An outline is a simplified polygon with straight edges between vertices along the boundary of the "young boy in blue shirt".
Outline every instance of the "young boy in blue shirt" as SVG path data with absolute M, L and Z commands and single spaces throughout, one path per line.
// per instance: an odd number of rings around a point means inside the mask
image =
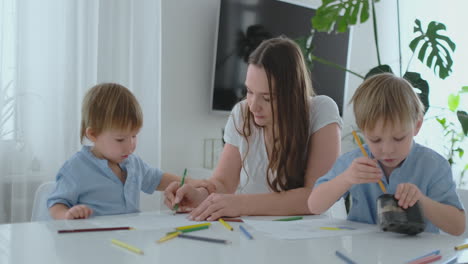
M 51 216 L 55 219 L 74 219 L 87 218 L 91 215 L 104 215 L 139 212 L 140 190 L 150 194 L 157 190 L 164 190 L 171 182 L 180 181 L 180 177 L 149 166 L 134 153 L 136 146 L 138 133 L 143 124 L 143 116 L 139 103 L 132 93 L 122 85 L 111 83 L 104 83 L 93 87 L 88 91 L 83 101 L 81 127 L 81 142 L 86 138 L 93 142 L 93 146 L 85 146 L 67 161 L 59 171 L 56 178 L 56 188 L 49 197 L 47 204 Z M 199 187 L 214 188 L 208 181 L 187 179 L 187 184 L 199 185 Z
M 413 138 L 418 132 L 421 127 L 423 118 L 423 105 L 411 86 L 407 81 L 392 74 L 386 73 L 373 76 L 362 83 L 355 93 L 351 100 L 353 104 L 356 123 L 363 134 L 366 142 L 365 149 L 370 157 L 364 157 L 359 149 L 347 153 L 339 157 L 330 171 L 318 180 L 308 200 L 309 210 L 314 214 L 321 214 L 329 208 L 342 196 L 351 195 L 351 206 L 347 220 L 376 224 L 376 202 L 382 191 L 377 183 L 380 179 L 385 186 L 388 193 L 393 194 L 398 201 L 399 206 L 405 208 L 412 207 L 418 200 L 425 217 L 426 225 L 425 231 L 438 233 L 440 229 L 452 235 L 461 235 L 465 229 L 465 218 L 464 209 L 456 192 L 456 186 L 453 180 L 450 166 L 447 160 L 432 150 L 414 142 Z

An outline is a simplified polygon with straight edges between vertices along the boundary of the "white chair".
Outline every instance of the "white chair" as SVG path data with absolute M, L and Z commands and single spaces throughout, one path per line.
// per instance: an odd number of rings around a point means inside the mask
M 465 237 L 468 237 L 468 219 L 467 215 L 468 205 L 468 190 L 466 189 L 457 189 L 458 194 L 461 201 L 464 206 L 465 210 L 465 231 L 463 235 L 461 236 Z
M 331 218 L 338 219 L 347 219 L 347 215 L 345 205 L 344 199 L 342 197 L 341 199 L 334 203 L 334 205 L 328 209 L 325 213 L 327 215 Z
M 32 211 L 31 221 L 43 221 L 52 220 L 52 219 L 49 213 L 46 203 L 49 195 L 53 190 L 55 187 L 55 181 L 49 181 L 51 182 L 46 182 L 40 185 L 36 191 L 35 194 L 33 206 Z

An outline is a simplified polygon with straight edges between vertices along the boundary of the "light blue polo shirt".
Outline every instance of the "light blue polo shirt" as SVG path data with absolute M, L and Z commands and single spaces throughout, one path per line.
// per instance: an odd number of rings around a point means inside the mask
M 398 184 L 403 183 L 412 183 L 416 185 L 423 194 L 435 201 L 445 204 L 451 205 L 459 209 L 465 210 L 456 191 L 456 185 L 453 179 L 450 165 L 446 159 L 434 151 L 414 142 L 408 156 L 399 167 L 394 169 L 387 182 L 386 176 L 381 179 L 386 188 L 388 193 L 395 194 Z M 343 197 L 350 193 L 352 198 L 350 210 L 348 216 L 348 220 L 373 224 L 377 224 L 377 198 L 383 194 L 377 183 L 369 183 L 365 184 L 354 184 Z M 362 156 L 361 150 L 356 149 L 339 157 L 330 171 L 322 177 L 318 179 L 315 186 L 317 186 L 334 178 L 346 170 L 351 164 L 354 159 Z M 425 218 L 426 224 L 425 232 L 431 232 L 438 233 L 439 229 Z M 371 153 L 366 144 L 365 147 L 367 153 Z M 369 157 L 373 158 L 372 153 Z
M 127 178 L 124 185 L 120 180 L 108 166 L 108 161 L 104 159 L 99 159 L 92 154 L 89 146 L 83 146 L 81 150 L 67 160 L 56 176 L 56 187 L 49 197 L 47 204 L 48 208 L 57 203 L 61 203 L 71 207 L 78 204 L 84 204 L 90 207 L 93 211 L 93 216 L 119 214 L 132 213 L 139 212 L 140 194 L 140 190 L 151 195 L 159 184 L 163 174 L 161 170 L 149 166 L 133 153 L 124 162 L 120 163 L 121 168 L 127 172 Z

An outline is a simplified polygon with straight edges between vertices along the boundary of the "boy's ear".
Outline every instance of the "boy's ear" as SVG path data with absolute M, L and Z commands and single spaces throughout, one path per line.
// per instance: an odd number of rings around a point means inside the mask
M 417 122 L 415 128 L 414 135 L 415 137 L 418 133 L 421 127 L 423 122 L 423 118 L 420 118 Z
M 88 139 L 93 142 L 95 142 L 97 138 L 97 136 L 91 127 L 87 127 L 89 128 L 86 128 L 85 134 Z

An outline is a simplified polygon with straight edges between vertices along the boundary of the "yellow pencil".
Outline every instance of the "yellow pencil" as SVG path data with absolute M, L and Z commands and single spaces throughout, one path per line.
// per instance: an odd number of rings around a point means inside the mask
M 231 226 L 222 219 L 220 218 L 219 217 L 218 221 L 229 230 L 232 231 L 233 231 L 233 227 Z
M 121 241 L 114 239 L 113 240 L 112 238 L 111 243 L 126 249 L 135 253 L 143 255 L 145 253 L 142 250 L 125 243 Z
M 199 224 L 184 226 L 174 228 L 177 230 L 182 230 L 194 228 L 204 226 L 209 226 L 212 224 L 210 223 L 201 223 L 203 224 Z
M 368 155 L 363 146 L 356 132 L 356 131 L 353 130 L 352 133 L 362 153 L 365 157 L 368 157 Z M 378 183 L 380 187 L 384 194 L 385 192 L 386 194 L 386 189 L 381 180 L 379 180 Z
M 341 228 L 335 227 L 320 227 L 321 230 L 343 230 Z
M 176 237 L 182 233 L 183 232 L 178 231 L 180 232 L 175 232 L 168 235 L 164 237 L 163 237 L 157 241 L 155 242 L 160 243 L 161 243 Z
M 455 250 L 459 250 L 463 249 L 468 248 L 468 244 L 461 244 L 463 245 L 455 246 Z

